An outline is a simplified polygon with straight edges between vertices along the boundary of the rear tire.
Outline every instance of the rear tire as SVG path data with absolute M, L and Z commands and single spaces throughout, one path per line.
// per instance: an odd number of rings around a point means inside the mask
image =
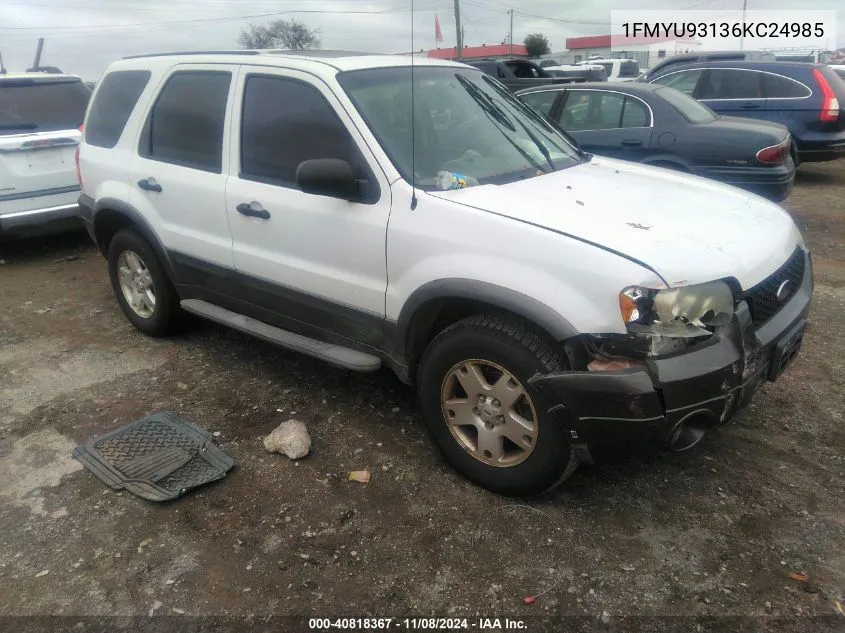
M 566 363 L 542 334 L 526 322 L 510 317 L 485 314 L 466 318 L 439 333 L 424 352 L 418 375 L 418 397 L 430 435 L 449 463 L 467 478 L 494 492 L 511 496 L 532 496 L 546 491 L 567 479 L 577 467 L 578 461 L 568 436 L 557 421 L 541 407 L 535 391 L 527 380 L 538 373 L 548 373 L 566 368 Z
M 110 279 L 113 290 L 121 309 L 129 321 L 139 330 L 150 336 L 158 337 L 173 333 L 182 323 L 182 313 L 179 303 L 179 298 L 154 251 L 147 241 L 131 228 L 125 228 L 116 233 L 109 244 L 107 259 Z

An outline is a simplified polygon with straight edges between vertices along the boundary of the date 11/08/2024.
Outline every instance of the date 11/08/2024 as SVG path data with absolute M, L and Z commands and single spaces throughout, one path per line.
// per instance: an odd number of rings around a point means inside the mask
M 524 621 L 518 619 L 502 618 L 477 618 L 473 619 L 463 618 L 311 618 L 308 622 L 309 630 L 316 631 L 351 630 L 372 631 L 396 629 L 423 630 L 526 630 L 527 626 Z

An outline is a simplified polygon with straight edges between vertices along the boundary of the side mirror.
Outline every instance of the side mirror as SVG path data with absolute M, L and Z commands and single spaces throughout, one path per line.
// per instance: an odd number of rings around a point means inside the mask
M 355 178 L 349 163 L 343 160 L 331 158 L 307 160 L 299 164 L 296 173 L 296 184 L 306 193 L 338 198 L 350 201 L 357 201 L 362 199 L 366 192 L 366 181 L 360 181 Z

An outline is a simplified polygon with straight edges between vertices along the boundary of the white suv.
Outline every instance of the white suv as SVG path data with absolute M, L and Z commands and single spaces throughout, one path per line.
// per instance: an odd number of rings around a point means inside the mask
M 91 92 L 78 76 L 40 72 L 11 74 L 0 74 L 0 237 L 26 235 L 63 230 L 72 226 L 79 228 L 77 203 L 79 188 L 74 166 L 74 157 L 80 136 L 79 130 Z
M 156 337 L 172 330 L 185 310 L 348 369 L 367 372 L 386 366 L 417 389 L 424 418 L 436 444 L 459 471 L 490 489 L 510 495 L 536 494 L 563 480 L 603 442 L 656 441 L 682 451 L 738 410 L 764 380 L 776 377 L 800 346 L 812 286 L 809 256 L 792 218 L 777 205 L 732 187 L 666 170 L 585 155 L 493 79 L 469 66 L 427 59 L 412 68 L 403 56 L 246 52 L 151 56 L 118 61 L 109 67 L 92 98 L 80 152 L 83 214 L 90 233 L 106 257 L 114 292 L 125 315 L 139 329 Z

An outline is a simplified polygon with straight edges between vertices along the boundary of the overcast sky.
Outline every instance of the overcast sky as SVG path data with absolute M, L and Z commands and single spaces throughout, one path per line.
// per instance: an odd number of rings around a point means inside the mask
M 39 35 L 46 38 L 42 62 L 95 81 L 109 62 L 126 55 L 184 50 L 237 48 L 237 33 L 249 22 L 260 23 L 281 17 L 293 17 L 319 30 L 324 48 L 392 53 L 411 50 L 411 0 L 0 0 L 0 53 L 9 70 L 22 70 L 31 64 Z M 548 36 L 554 51 L 563 51 L 567 37 L 610 33 L 610 10 L 655 9 L 738 9 L 743 0 L 518 0 L 460 0 L 466 46 L 500 43 L 509 31 L 508 9 L 514 6 L 514 42 L 521 42 L 526 34 L 540 31 Z M 453 0 L 415 0 L 414 31 L 415 49 L 434 47 L 434 16 L 439 15 L 446 46 L 455 46 Z M 845 8 L 840 0 L 800 0 L 801 9 L 839 9 L 837 47 L 845 47 Z M 795 9 L 797 0 L 748 0 L 749 9 Z

